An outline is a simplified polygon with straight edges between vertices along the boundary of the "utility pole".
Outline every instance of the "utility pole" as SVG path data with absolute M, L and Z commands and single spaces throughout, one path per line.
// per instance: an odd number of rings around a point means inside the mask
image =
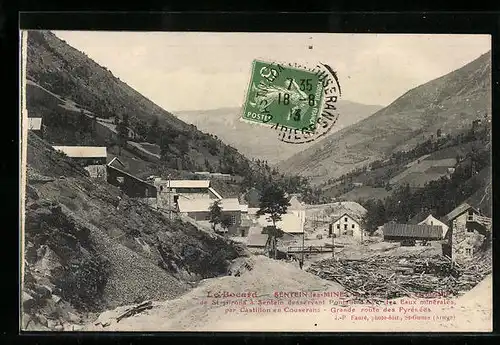
M 302 260 L 301 268 L 303 267 L 304 263 L 304 253 L 305 247 L 304 249 L 305 243 L 305 228 L 303 228 L 302 245 L 302 257 L 301 262 Z
M 335 233 L 333 228 L 333 224 L 330 224 L 330 225 L 332 228 L 332 258 L 334 258 L 334 252 L 335 248 L 334 243 Z

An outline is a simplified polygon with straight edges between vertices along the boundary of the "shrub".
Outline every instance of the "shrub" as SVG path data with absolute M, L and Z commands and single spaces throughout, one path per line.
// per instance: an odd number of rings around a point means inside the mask
M 92 310 L 98 307 L 101 303 L 104 288 L 107 282 L 110 271 L 109 266 L 109 261 L 97 255 L 82 258 L 81 260 L 72 260 L 61 277 L 57 280 L 56 285 L 62 292 L 62 298 L 68 301 L 77 308 L 85 310 Z

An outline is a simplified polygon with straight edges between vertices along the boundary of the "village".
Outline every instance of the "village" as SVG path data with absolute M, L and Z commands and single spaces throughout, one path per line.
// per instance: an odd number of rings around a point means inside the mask
M 130 46 L 131 36 L 123 36 L 125 52 L 117 37 L 99 33 L 99 38 L 87 39 L 88 33 L 30 31 L 26 38 L 27 62 L 22 76 L 25 95 L 22 106 L 23 171 L 22 256 L 20 289 L 21 329 L 31 331 L 338 331 L 414 331 L 491 330 L 492 241 L 491 122 L 491 54 L 488 39 L 479 47 L 457 43 L 447 51 L 448 42 L 407 37 L 400 43 L 433 44 L 444 60 L 436 61 L 436 52 L 421 54 L 435 67 L 419 79 L 401 80 L 397 68 L 415 64 L 415 57 L 402 44 L 395 62 L 349 35 L 350 57 L 338 60 L 337 37 L 327 44 L 311 33 L 302 55 L 292 53 L 294 61 L 308 64 L 310 53 L 325 50 L 324 65 L 346 94 L 337 100 L 332 129 L 299 146 L 242 119 L 253 102 L 250 91 L 244 104 L 239 103 L 249 80 L 237 86 L 226 73 L 243 78 L 243 71 L 256 64 L 255 55 L 279 60 L 275 47 L 293 42 L 277 35 L 267 51 L 259 37 L 226 41 L 222 35 L 204 45 L 162 34 L 162 44 L 152 44 L 146 34 L 139 41 L 159 54 L 163 43 L 169 43 L 161 59 L 149 54 L 147 65 Z M 309 87 L 310 79 L 291 77 L 275 98 L 279 112 L 300 91 L 316 95 Z M 396 88 L 390 92 L 372 86 L 365 73 L 357 74 L 346 65 L 358 58 L 366 72 L 371 67 Z M 103 46 L 111 49 L 103 55 L 151 72 L 143 85 L 129 77 L 113 61 L 97 58 Z M 203 81 L 190 86 L 186 77 L 173 82 L 169 73 L 182 64 L 189 71 L 202 71 Z M 396 38 L 377 36 L 376 43 L 397 52 Z M 234 46 L 240 57 L 222 51 Z M 223 79 L 226 87 L 211 87 Z M 210 80 L 210 88 L 196 89 Z M 305 43 L 297 35 L 297 48 Z M 308 111 L 301 107 L 305 119 Z
M 271 249 L 272 237 L 267 230 L 273 225 L 269 215 L 259 213 L 261 194 L 254 187 L 237 197 L 226 198 L 212 185 L 215 180 L 230 181 L 237 177 L 222 173 L 192 172 L 192 179 L 167 179 L 156 176 L 151 176 L 143 180 L 126 171 L 126 165 L 118 157 L 108 154 L 106 147 L 72 146 L 54 146 L 54 148 L 84 167 L 92 178 L 100 179 L 120 188 L 129 197 L 137 199 L 170 218 L 188 217 L 201 228 L 218 234 L 236 243 L 245 245 L 249 251 L 256 255 L 264 255 L 283 260 L 326 279 L 338 281 L 345 287 L 354 286 L 358 294 L 363 295 L 367 289 L 367 281 L 385 284 L 384 279 L 373 279 L 366 271 L 370 264 L 379 272 L 384 266 L 389 274 L 386 278 L 394 279 L 395 275 L 407 280 L 412 279 L 415 293 L 444 290 L 458 292 L 474 285 L 490 272 L 491 266 L 481 262 L 479 258 L 491 248 L 491 219 L 482 215 L 478 209 L 466 203 L 462 203 L 446 215 L 439 218 L 431 214 L 419 214 L 405 223 L 388 222 L 370 234 L 365 227 L 366 208 L 354 201 L 340 201 L 326 204 L 310 205 L 303 203 L 299 194 L 286 195 L 288 206 L 275 225 L 282 232 L 277 240 L 274 256 Z M 450 280 L 424 277 L 420 273 L 429 273 L 421 266 L 432 267 L 433 275 L 456 276 L 459 269 L 465 280 L 453 285 Z M 29 118 L 29 130 L 42 131 L 41 119 Z M 408 295 L 411 288 L 396 285 L 395 296 Z M 216 203 L 220 213 L 219 220 L 213 220 L 212 210 Z M 426 281 L 420 284 L 414 276 L 415 271 Z M 351 279 L 338 277 L 340 272 L 346 273 Z M 402 261 L 412 261 L 411 265 L 402 265 Z M 384 295 L 392 290 L 385 286 Z

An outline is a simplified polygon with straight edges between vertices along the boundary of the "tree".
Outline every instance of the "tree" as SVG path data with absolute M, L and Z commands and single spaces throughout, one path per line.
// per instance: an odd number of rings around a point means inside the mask
M 212 225 L 212 229 L 216 232 L 216 226 L 222 222 L 222 209 L 220 205 L 220 200 L 215 200 L 212 204 L 209 209 L 209 221 Z
M 227 234 L 232 224 L 231 218 L 226 216 L 222 218 L 221 223 L 222 228 L 225 229 L 225 233 Z
M 267 234 L 269 235 L 268 240 L 271 246 L 271 249 L 274 253 L 274 258 L 277 258 L 277 251 L 276 242 L 281 230 L 277 229 L 276 222 L 282 220 L 282 215 L 286 213 L 287 209 L 290 204 L 287 199 L 283 190 L 274 184 L 268 184 L 263 190 L 260 199 L 260 207 L 256 214 L 258 216 L 267 215 L 267 219 L 273 223 L 272 230 Z

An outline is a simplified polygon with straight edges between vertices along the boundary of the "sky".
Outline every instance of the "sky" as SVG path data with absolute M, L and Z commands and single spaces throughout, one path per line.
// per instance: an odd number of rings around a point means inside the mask
M 99 64 L 108 68 L 116 76 L 163 108 L 172 112 L 188 110 L 201 110 L 231 107 L 240 107 L 243 103 L 250 76 L 251 63 L 255 59 L 305 64 L 314 66 L 319 62 L 328 64 L 337 71 L 343 99 L 366 104 L 386 106 L 410 89 L 457 69 L 491 49 L 491 39 L 489 35 L 424 35 L 374 34 L 294 33 L 221 33 L 199 32 L 115 32 L 81 31 L 53 31 L 56 35 L 78 50 L 82 51 Z

